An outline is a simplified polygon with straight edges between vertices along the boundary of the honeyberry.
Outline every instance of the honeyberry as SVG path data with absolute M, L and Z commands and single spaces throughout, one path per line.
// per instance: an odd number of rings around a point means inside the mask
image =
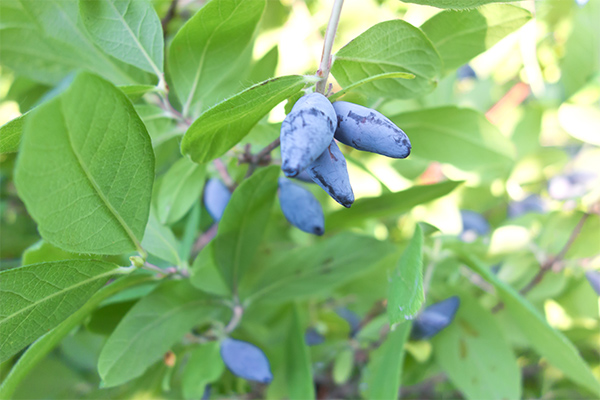
M 305 232 L 321 236 L 324 232 L 324 215 L 320 204 L 311 192 L 301 186 L 294 183 L 283 177 L 279 179 L 279 198 L 282 211 L 287 220 L 293 225 Z
M 350 207 L 354 201 L 354 196 L 348 174 L 346 160 L 333 139 L 330 144 L 320 156 L 312 163 L 307 167 L 306 171 L 315 183 L 316 183 L 332 197 L 336 201 L 345 207 Z
M 323 95 L 319 93 L 312 93 L 304 96 L 298 100 L 282 123 L 280 133 L 282 165 L 282 170 L 287 177 L 295 177 L 317 158 L 325 150 L 332 140 L 336 125 L 336 114 L 329 100 Z
M 262 350 L 255 346 L 247 342 L 229 338 L 225 338 L 221 343 L 220 353 L 223 361 L 227 368 L 235 375 L 248 380 L 263 383 L 270 383 L 273 378 L 269 362 Z
M 347 145 L 359 150 L 372 152 L 393 158 L 406 158 L 410 154 L 411 148 L 411 144 L 407 135 L 391 121 L 386 117 L 380 113 L 372 109 L 348 102 L 340 101 L 333 103 L 333 107 L 337 115 L 338 125 L 334 135 L 337 140 Z

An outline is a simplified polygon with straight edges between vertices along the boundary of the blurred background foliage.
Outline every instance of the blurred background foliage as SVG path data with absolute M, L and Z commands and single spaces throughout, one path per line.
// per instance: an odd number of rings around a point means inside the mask
M 424 270 L 428 304 L 459 294 L 462 301 L 458 319 L 472 322 L 485 321 L 505 338 L 515 352 L 522 375 L 523 398 L 590 398 L 588 394 L 533 350 L 530 343 L 498 304 L 494 288 L 468 269 L 452 254 L 455 246 L 486 261 L 501 280 L 518 290 L 525 289 L 547 261 L 559 256 L 540 282 L 526 290 L 526 297 L 548 322 L 573 342 L 595 376 L 600 379 L 600 326 L 598 296 L 586 280 L 585 271 L 600 269 L 600 1 L 546 0 L 513 3 L 530 11 L 534 18 L 464 66 L 443 75 L 434 91 L 420 98 L 383 100 L 352 93 L 343 99 L 376 108 L 408 133 L 431 120 L 463 119 L 457 108 L 436 108 L 436 113 L 409 114 L 431 108 L 449 106 L 479 110 L 514 146 L 515 158 L 509 163 L 492 164 L 479 154 L 463 154 L 460 140 L 429 143 L 441 157 L 420 157 L 418 148 L 407 160 L 393 160 L 345 148 L 353 188 L 357 199 L 408 189 L 416 184 L 430 184 L 447 180 L 465 181 L 448 196 L 415 207 L 405 214 L 351 221 L 344 228 L 396 243 L 403 249 L 412 235 L 416 222 L 424 222 L 425 240 Z M 386 321 L 383 314 L 388 269 L 377 266 L 326 295 L 307 299 L 307 321 L 319 344 L 309 347 L 319 398 L 353 398 L 366 390 L 361 373 Z M 182 372 L 159 362 L 138 379 L 114 390 L 98 390 L 97 357 L 108 334 L 143 291 L 125 300 L 104 305 L 32 372 L 16 394 L 16 398 L 179 398 Z M 269 0 L 252 53 L 248 55 L 253 61 L 247 82 L 231 80 L 232 88 L 284 74 L 312 74 L 317 70 L 331 1 L 319 0 Z M 463 394 L 447 369 L 456 368 L 443 351 L 458 344 L 445 332 L 430 341 L 408 341 L 402 380 L 403 398 L 460 398 Z M 16 192 L 12 177 L 16 154 L 2 154 L 0 167 L 1 269 L 19 266 L 25 250 L 34 258 L 39 235 Z M 378 22 L 399 18 L 418 27 L 442 10 L 393 0 L 346 0 L 334 47 L 335 51 Z M 277 369 L 285 347 L 290 311 L 278 304 L 249 308 L 239 335 L 263 348 Z M 30 109 L 70 82 L 68 77 L 56 86 L 36 82 L 2 66 L 0 81 L 0 126 Z M 154 141 L 158 180 L 180 156 L 178 144 L 183 130 L 167 118 L 153 117 L 153 106 L 137 106 Z M 268 260 L 269 254 L 320 240 L 288 227 L 278 208 L 258 256 Z M 282 103 L 243 141 L 258 149 L 275 139 L 285 111 Z M 167 42 L 205 2 L 196 0 L 179 0 L 176 15 L 167 25 Z M 246 393 L 253 399 L 259 392 L 227 372 L 212 391 L 223 394 Z M 467 343 L 484 358 L 501 357 L 495 344 Z M 285 383 L 276 379 L 267 389 L 268 398 L 286 397 Z M 340 207 L 320 190 L 313 190 L 328 214 Z M 233 176 L 242 179 L 246 169 L 233 157 L 228 166 Z M 159 17 L 167 14 L 171 0 L 153 0 Z M 179 239 L 186 228 L 185 219 L 171 226 Z M 185 342 L 172 349 L 180 358 L 188 357 Z M 474 211 L 485 220 L 470 223 L 465 211 Z M 199 206 L 190 212 L 205 215 L 206 211 Z M 9 362 L 0 365 L 2 375 L 11 366 Z M 333 232 L 342 229 L 334 224 L 325 228 Z

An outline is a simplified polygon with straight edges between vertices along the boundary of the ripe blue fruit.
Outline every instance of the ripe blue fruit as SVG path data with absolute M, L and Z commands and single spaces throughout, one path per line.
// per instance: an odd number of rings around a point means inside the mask
M 235 375 L 245 379 L 262 383 L 270 383 L 273 377 L 268 359 L 262 351 L 257 347 L 247 342 L 236 340 L 229 338 L 225 338 L 221 343 L 220 351 L 222 360 L 228 369 Z
M 338 101 L 333 104 L 338 120 L 338 126 L 334 136 L 339 141 L 347 145 L 360 150 L 372 152 L 393 158 L 406 158 L 410 154 L 411 148 L 411 144 L 407 135 L 391 121 L 380 113 L 372 109 L 351 103 L 342 101 Z
M 547 209 L 547 206 L 543 199 L 537 195 L 533 194 L 520 201 L 517 201 L 509 203 L 508 208 L 508 216 L 511 218 L 515 218 L 527 214 L 531 212 L 538 213 L 545 213 Z
M 461 210 L 460 213 L 462 221 L 463 227 L 462 232 L 460 236 L 462 240 L 467 242 L 471 242 L 476 239 L 477 236 L 487 234 L 490 230 L 489 224 L 485 218 L 480 214 L 476 212 L 468 210 Z
M 411 338 L 415 340 L 419 340 L 431 338 L 450 324 L 454 318 L 460 304 L 460 299 L 456 296 L 454 296 L 434 304 L 426 308 L 422 313 L 418 315 L 413 324 L 411 332 Z
M 591 270 L 586 272 L 586 277 L 588 281 L 597 294 L 600 296 L 600 271 L 595 271 Z
M 352 337 L 359 330 L 361 321 L 360 317 L 352 311 L 344 307 L 340 307 L 335 310 L 338 315 L 348 322 L 351 330 L 349 335 Z
M 324 215 L 320 204 L 310 191 L 296 184 L 285 178 L 279 178 L 279 198 L 282 211 L 287 220 L 293 225 L 305 232 L 321 236 L 324 232 Z
M 215 221 L 220 221 L 224 211 L 231 197 L 231 193 L 227 187 L 219 180 L 211 177 L 208 181 L 205 187 L 203 196 L 204 204 L 208 212 Z
M 303 170 L 297 175 L 293 178 L 307 183 L 314 183 L 313 179 L 311 177 L 306 170 Z
M 575 171 L 568 174 L 555 176 L 550 180 L 548 188 L 549 196 L 557 200 L 565 200 L 578 198 L 584 195 L 595 186 L 598 176 L 594 172 L 588 171 Z
M 469 64 L 466 64 L 462 66 L 457 70 L 457 76 L 458 80 L 471 79 L 477 79 L 477 74 Z
M 308 328 L 305 332 L 305 342 L 308 346 L 312 346 L 322 344 L 325 340 L 325 339 L 321 334 L 317 332 L 315 328 Z
M 293 107 L 282 123 L 280 132 L 282 165 L 282 170 L 287 177 L 295 177 L 319 156 L 327 147 L 333 138 L 336 125 L 336 114 L 329 100 L 323 95 L 319 93 L 311 93 L 300 98 Z
M 307 167 L 306 171 L 315 183 L 316 183 L 332 197 L 335 201 L 348 208 L 354 203 L 354 196 L 348 174 L 346 160 L 333 139 L 330 144 L 320 156 L 312 163 Z

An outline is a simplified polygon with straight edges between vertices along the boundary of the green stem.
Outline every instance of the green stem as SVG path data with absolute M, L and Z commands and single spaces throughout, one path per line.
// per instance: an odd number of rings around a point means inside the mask
M 3 382 L 0 388 L 0 399 L 10 399 L 21 382 L 34 367 L 70 332 L 81 323 L 83 319 L 93 311 L 101 302 L 115 294 L 127 288 L 155 279 L 155 277 L 145 274 L 143 275 L 127 276 L 112 283 L 104 287 L 91 297 L 89 301 L 55 328 L 34 342 L 19 359 Z

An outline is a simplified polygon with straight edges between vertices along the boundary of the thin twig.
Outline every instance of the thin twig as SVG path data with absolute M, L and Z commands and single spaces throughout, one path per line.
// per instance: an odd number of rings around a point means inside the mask
M 259 151 L 256 155 L 252 155 L 249 150 L 249 147 L 247 147 L 245 152 L 240 159 L 240 163 L 248 163 L 249 167 L 247 172 L 245 178 L 251 177 L 257 166 L 270 162 L 270 153 L 276 148 L 280 145 L 280 137 L 279 137 Z
M 163 32 L 164 37 L 168 36 L 167 35 L 167 27 L 170 21 L 175 17 L 176 13 L 176 9 L 178 2 L 178 0 L 172 0 L 167 12 L 161 21 Z
M 585 213 L 581 218 L 575 227 L 566 243 L 557 255 L 549 257 L 545 262 L 540 265 L 540 269 L 528 284 L 520 290 L 520 294 L 524 296 L 532 290 L 537 285 L 541 282 L 548 271 L 552 270 L 554 266 L 561 262 L 570 248 L 581 231 L 586 221 L 590 215 L 589 213 Z M 491 310 L 493 314 L 505 308 L 503 302 L 498 302 Z
M 319 69 L 317 72 L 318 77 L 323 78 L 316 84 L 316 91 L 320 93 L 324 94 L 327 87 L 327 81 L 331 66 L 331 53 L 337 29 L 344 0 L 335 0 L 325 36 L 322 56 Z
M 556 256 L 550 257 L 540 267 L 540 269 L 534 277 L 520 292 L 523 295 L 525 295 L 541 282 L 546 273 L 552 269 L 556 264 L 563 260 L 564 257 L 581 231 L 583 226 L 591 214 L 585 213 L 581 218 L 572 232 L 568 240 L 561 250 Z
M 192 249 L 193 257 L 197 254 L 210 243 L 215 236 L 218 230 L 218 223 L 215 223 L 205 232 L 201 234 L 195 242 Z
M 236 304 L 233 308 L 233 314 L 231 319 L 226 327 L 225 327 L 224 331 L 227 335 L 228 334 L 235 330 L 241 321 L 243 314 L 244 310 L 242 306 L 238 304 Z
M 215 159 L 213 162 L 219 174 L 227 187 L 231 189 L 234 189 L 236 185 L 235 183 L 229 174 L 226 166 L 222 160 L 220 159 Z

